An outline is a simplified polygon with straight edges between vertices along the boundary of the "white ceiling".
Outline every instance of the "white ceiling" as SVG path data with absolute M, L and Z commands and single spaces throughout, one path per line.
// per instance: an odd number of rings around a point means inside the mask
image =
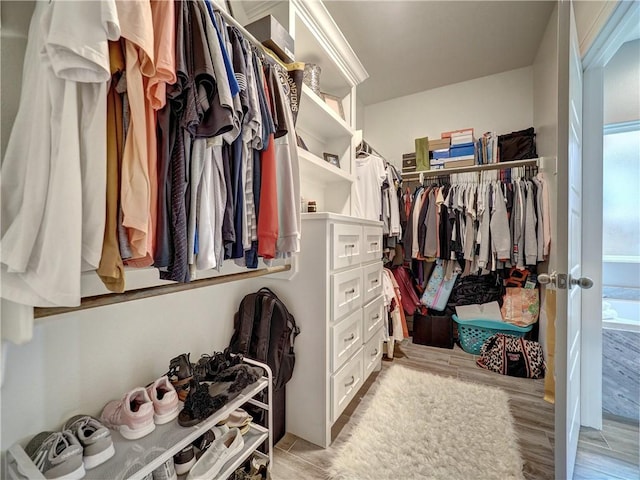
M 554 5 L 552 1 L 362 1 L 325 0 L 324 3 L 370 75 L 358 89 L 358 97 L 367 105 L 426 90 L 527 66 L 532 64 Z

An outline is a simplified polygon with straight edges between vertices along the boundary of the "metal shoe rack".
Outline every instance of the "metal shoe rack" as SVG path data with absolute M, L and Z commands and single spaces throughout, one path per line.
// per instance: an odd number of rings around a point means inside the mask
M 229 460 L 215 478 L 225 480 L 253 454 L 269 458 L 269 469 L 272 464 L 273 441 L 272 418 L 272 372 L 268 365 L 244 357 L 244 362 L 262 368 L 265 373 L 261 379 L 248 387 L 237 397 L 215 413 L 195 426 L 186 428 L 179 425 L 176 419 L 166 425 L 158 425 L 151 434 L 136 440 L 125 440 L 118 432 L 112 431 L 112 438 L 116 454 L 105 463 L 93 469 L 86 471 L 85 479 L 141 480 L 226 417 L 236 409 L 247 403 L 254 405 L 267 411 L 267 428 L 252 423 L 249 431 L 243 436 L 244 446 L 242 452 Z M 44 480 L 45 478 L 25 452 L 21 444 L 15 444 L 7 450 L 6 463 L 8 478 L 18 480 L 28 479 L 33 480 Z M 268 403 L 264 403 L 253 398 L 260 393 L 267 388 Z M 258 449 L 268 441 L 268 453 L 262 453 Z

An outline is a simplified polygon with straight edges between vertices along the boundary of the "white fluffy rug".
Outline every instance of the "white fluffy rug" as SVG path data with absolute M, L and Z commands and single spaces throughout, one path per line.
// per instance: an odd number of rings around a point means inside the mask
M 393 479 L 473 480 L 510 479 L 523 479 L 521 458 L 508 404 L 508 395 L 502 390 L 420 372 L 394 364 L 383 373 L 350 421 L 355 423 L 344 443 L 338 447 L 330 469 L 331 478 L 346 480 Z

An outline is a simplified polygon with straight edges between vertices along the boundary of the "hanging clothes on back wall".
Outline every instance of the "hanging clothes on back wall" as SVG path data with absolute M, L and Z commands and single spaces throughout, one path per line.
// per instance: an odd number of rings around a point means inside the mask
M 472 273 L 484 274 L 513 266 L 521 269 L 545 260 L 549 253 L 550 239 L 550 226 L 548 212 L 544 206 L 548 204 L 548 186 L 543 173 L 526 176 L 524 169 L 514 169 L 514 174 L 500 175 L 498 171 L 476 172 L 450 175 L 449 182 L 441 182 L 418 186 L 414 192 L 404 194 L 408 206 L 407 225 L 403 238 L 405 261 L 442 259 L 448 262 L 448 278 L 453 271 L 453 264 L 459 264 L 463 277 Z
M 287 69 L 251 42 L 207 0 L 101 0 L 97 2 L 37 2 L 30 27 L 21 102 L 2 167 L 2 268 L 3 298 L 33 306 L 74 306 L 80 303 L 80 269 L 96 269 L 108 290 L 121 292 L 125 290 L 124 267 L 158 267 L 162 279 L 187 282 L 197 277 L 197 270 L 220 268 L 225 258 L 256 269 L 259 255 L 267 259 L 288 257 L 299 250 L 300 226 L 300 187 L 294 116 L 284 86 L 290 81 Z M 24 120 L 41 110 L 38 135 L 27 135 Z M 60 93 L 53 102 L 45 94 L 48 88 L 35 85 L 40 78 L 59 86 Z M 23 158 L 38 158 L 38 168 L 20 167 Z M 26 192 L 33 192 L 34 201 L 23 201 Z M 74 97 L 80 100 L 77 106 L 67 105 Z M 24 154 L 29 151 L 40 152 L 38 156 Z M 303 63 L 291 67 L 301 71 Z M 61 145 L 65 154 L 57 155 Z

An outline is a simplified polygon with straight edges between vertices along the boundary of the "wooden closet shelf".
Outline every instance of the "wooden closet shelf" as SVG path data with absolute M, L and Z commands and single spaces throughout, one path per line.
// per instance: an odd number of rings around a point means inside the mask
M 41 318 L 99 307 L 125 302 L 143 299 L 221 284 L 283 272 L 291 270 L 291 265 L 283 265 L 279 266 L 269 267 L 242 272 L 195 280 L 189 283 L 179 283 L 155 286 L 131 290 L 123 293 L 117 293 L 92 296 L 82 298 L 80 306 L 72 307 L 38 307 L 34 308 L 34 318 Z
M 456 167 L 441 169 L 402 173 L 403 179 L 413 179 L 418 178 L 422 174 L 427 177 L 447 175 L 455 173 L 476 172 L 491 170 L 500 170 L 526 166 L 534 166 L 539 165 L 539 158 L 532 158 L 534 159 L 529 159 L 481 165 L 477 165 L 462 167 Z

